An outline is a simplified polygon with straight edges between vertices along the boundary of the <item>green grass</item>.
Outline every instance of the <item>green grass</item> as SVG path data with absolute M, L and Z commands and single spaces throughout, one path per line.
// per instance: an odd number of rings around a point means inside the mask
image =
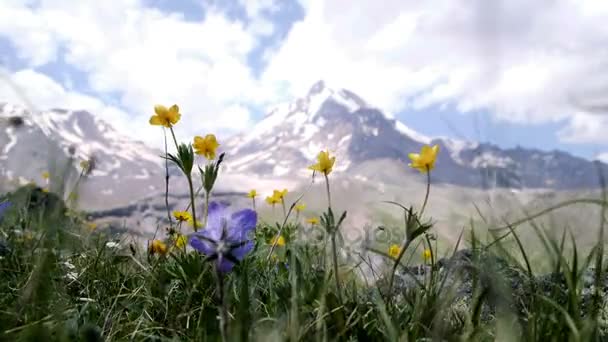
M 603 236 L 589 253 L 582 254 L 567 231 L 558 238 L 552 238 L 540 227 L 536 227 L 543 257 L 550 265 L 554 282 L 538 282 L 539 273 L 513 226 L 511 236 L 489 248 L 476 238 L 474 229 L 464 232 L 456 247 L 466 247 L 475 252 L 472 261 L 465 267 L 473 283 L 469 296 L 456 295 L 464 269 L 447 271 L 436 267 L 422 277 L 417 287 L 407 289 L 396 286 L 388 296 L 387 281 L 392 262 L 383 256 L 388 246 L 383 242 L 371 242 L 369 248 L 379 252 L 360 251 L 347 263 L 340 258 L 340 292 L 336 290 L 331 252 L 322 242 L 298 238 L 302 226 L 287 224 L 284 229 L 287 245 L 277 247 L 270 259 L 268 242 L 280 229 L 279 225 L 258 225 L 255 248 L 225 279 L 225 307 L 228 313 L 227 340 L 292 341 L 390 341 L 429 340 L 596 341 L 608 339 L 606 328 Z M 13 205 L 0 222 L 0 240 L 6 246 L 0 259 L 0 341 L 124 341 L 214 341 L 221 340 L 218 318 L 221 306 L 214 267 L 198 252 L 174 249 L 166 255 L 151 255 L 145 247 L 122 236 L 107 236 L 103 230 L 90 232 L 80 213 L 71 212 L 58 197 L 30 186 L 8 195 Z M 404 256 L 399 272 L 406 272 L 406 263 L 420 263 L 421 244 L 413 243 Z M 596 272 L 597 283 L 588 290 L 583 286 L 584 270 Z M 508 285 L 509 273 L 517 274 L 521 282 L 514 288 Z M 404 227 L 396 225 L 386 229 L 404 232 Z M 360 275 L 366 272 L 372 274 L 372 282 Z M 415 242 L 428 241 L 423 233 Z M 119 240 L 118 248 L 107 243 Z M 494 260 L 506 261 L 506 266 Z

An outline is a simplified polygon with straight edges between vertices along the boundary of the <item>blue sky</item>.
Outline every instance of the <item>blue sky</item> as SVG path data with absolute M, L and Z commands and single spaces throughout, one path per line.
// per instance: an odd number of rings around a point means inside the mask
M 88 109 L 138 139 L 155 143 L 154 134 L 145 124 L 154 103 L 179 103 L 186 114 L 188 134 L 209 130 L 226 135 L 248 129 L 274 105 L 306 94 L 307 89 L 318 79 L 325 79 L 330 86 L 352 90 L 370 103 L 390 113 L 410 127 L 426 135 L 486 141 L 506 147 L 518 146 L 564 150 L 590 159 L 599 155 L 608 160 L 608 115 L 589 112 L 578 103 L 603 103 L 608 85 L 608 68 L 605 63 L 608 30 L 603 24 L 608 18 L 608 5 L 600 0 L 520 1 L 488 1 L 441 0 L 430 4 L 407 0 L 359 1 L 355 7 L 352 1 L 292 0 L 127 0 L 123 1 L 7 0 L 0 3 L 0 52 L 3 75 L 22 89 L 27 99 L 38 108 L 60 107 Z M 23 102 L 23 96 L 0 84 L 0 101 Z

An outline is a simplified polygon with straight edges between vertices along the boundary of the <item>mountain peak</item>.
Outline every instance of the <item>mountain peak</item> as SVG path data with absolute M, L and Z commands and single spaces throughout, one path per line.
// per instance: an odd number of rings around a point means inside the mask
M 326 88 L 326 84 L 324 80 L 319 80 L 313 84 L 310 89 L 308 93 L 308 97 L 310 97 L 316 95 L 320 93 Z

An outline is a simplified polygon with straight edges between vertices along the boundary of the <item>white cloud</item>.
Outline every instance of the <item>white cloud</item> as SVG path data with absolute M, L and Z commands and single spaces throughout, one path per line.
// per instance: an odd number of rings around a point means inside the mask
M 608 163 L 608 152 L 604 153 L 603 153 L 596 155 L 594 159 L 597 160 L 602 161 L 600 162 Z
M 294 26 L 285 41 L 270 58 L 270 63 L 262 78 L 266 87 L 277 89 L 284 87 L 286 96 L 300 95 L 316 80 L 321 78 L 359 93 L 370 102 L 390 111 L 450 104 L 463 112 L 489 108 L 499 119 L 524 124 L 571 120 L 568 134 L 561 135 L 567 140 L 606 142 L 606 138 L 588 127 L 592 122 L 602 124 L 604 130 L 608 129 L 608 122 L 580 114 L 580 109 L 573 105 L 572 98 L 585 98 L 603 84 L 607 90 L 608 58 L 608 6 L 604 0 L 582 0 L 538 1 L 516 0 L 489 1 L 443 0 L 438 1 L 388 0 L 381 3 L 371 0 L 361 0 L 353 7 L 352 1 L 340 0 L 330 1 L 308 0 L 306 18 Z
M 39 6 L 27 6 L 27 0 L 0 1 L 0 34 L 10 38 L 21 56 L 33 67 L 55 60 L 65 53 L 66 62 L 86 73 L 90 87 L 101 96 L 118 93 L 120 106 L 130 113 L 132 122 L 146 123 L 155 103 L 179 104 L 183 113 L 183 123 L 178 131 L 182 138 L 212 131 L 227 135 L 252 123 L 249 107 L 259 108 L 303 94 L 317 79 L 325 79 L 330 84 L 351 89 L 372 103 L 390 112 L 436 105 L 453 105 L 462 112 L 488 108 L 499 119 L 521 123 L 540 123 L 567 119 L 570 125 L 558 134 L 564 141 L 608 143 L 601 132 L 608 129 L 608 120 L 586 113 L 572 103 L 608 103 L 605 91 L 608 87 L 608 47 L 608 6 L 606 0 L 440 0 L 431 2 L 411 0 L 360 1 L 334 0 L 297 0 L 306 10 L 305 18 L 293 26 L 284 41 L 273 43 L 273 50 L 263 56 L 269 64 L 257 80 L 248 64 L 249 55 L 260 42 L 260 37 L 271 35 L 279 24 L 268 19 L 284 2 L 275 0 L 238 0 L 247 15 L 247 21 L 231 20 L 213 7 L 208 8 L 203 22 L 186 21 L 182 15 L 145 7 L 140 0 L 110 1 L 84 0 L 38 0 Z M 156 129 L 144 127 L 136 133 L 150 141 L 156 141 Z M 43 103 L 48 100 L 43 93 L 34 93 L 32 100 Z
M 82 0 L 77 3 L 65 0 L 41 0 L 39 6 L 33 8 L 17 2 L 0 4 L 0 34 L 5 34 L 16 45 L 18 53 L 26 57 L 32 67 L 55 60 L 60 49 L 65 52 L 65 60 L 72 66 L 85 72 L 91 88 L 99 94 L 118 94 L 121 106 L 132 115 L 131 122 L 147 123 L 155 104 L 179 104 L 183 114 L 178 136 L 188 140 L 192 135 L 213 132 L 225 136 L 252 123 L 248 107 L 262 101 L 250 95 L 255 93 L 255 80 L 247 63 L 247 56 L 257 43 L 255 34 L 247 30 L 241 22 L 230 20 L 220 13 L 210 9 L 202 22 L 186 21 L 182 15 L 164 13 L 156 9 L 145 8 L 139 0 L 115 1 Z M 157 132 L 152 127 L 137 132 L 144 140 L 160 143 Z M 41 106 L 48 101 L 44 94 L 34 93 L 30 98 Z M 217 116 L 224 115 L 236 115 L 231 119 Z M 111 119 L 103 113 L 97 113 L 106 119 Z M 67 107 L 72 103 L 65 103 L 60 107 Z M 35 84 L 25 86 L 36 88 Z
M 31 110 L 43 110 L 55 108 L 68 108 L 76 110 L 86 110 L 104 117 L 109 122 L 114 123 L 117 128 L 124 134 L 132 134 L 133 126 L 128 114 L 121 109 L 114 106 L 110 106 L 105 104 L 97 98 L 84 94 L 66 89 L 62 85 L 45 75 L 30 69 L 26 69 L 11 73 L 4 70 L 0 69 L 0 102 L 8 102 L 14 104 L 20 105 Z
M 603 115 L 591 114 L 584 112 L 576 112 L 570 120 L 569 126 L 558 132 L 558 136 L 565 141 L 575 143 L 599 143 L 608 145 L 608 134 L 606 133 L 608 128 L 608 115 Z

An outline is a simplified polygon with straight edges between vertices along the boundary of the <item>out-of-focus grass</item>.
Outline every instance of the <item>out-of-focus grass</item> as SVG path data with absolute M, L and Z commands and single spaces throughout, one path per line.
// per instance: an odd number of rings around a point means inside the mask
M 277 233 L 277 225 L 261 225 L 257 228 L 255 250 L 226 278 L 229 319 L 229 340 L 415 340 L 423 338 L 445 340 L 554 340 L 591 341 L 606 337 L 605 285 L 602 242 L 596 243 L 589 253 L 581 253 L 567 230 L 556 238 L 547 236 L 541 227 L 536 228 L 538 243 L 535 250 L 529 250 L 519 235 L 520 228 L 512 228 L 515 234 L 485 251 L 486 241 L 471 234 L 483 228 L 465 230 L 459 244 L 474 251 L 472 262 L 467 268 L 473 276 L 470 300 L 463 300 L 456 281 L 465 270 L 450 272 L 439 270 L 422 278 L 418 288 L 396 288 L 392 298 L 387 298 L 385 288 L 387 267 L 375 266 L 371 282 L 362 280 L 355 266 L 344 263 L 340 268 L 342 283 L 342 304 L 338 301 L 331 275 L 331 263 L 326 250 L 312 239 L 298 241 L 299 226 L 288 224 L 285 229 L 286 245 L 277 247 L 272 258 L 267 259 L 270 239 Z M 68 209 L 58 196 L 28 185 L 7 197 L 12 204 L 0 223 L 0 239 L 5 246 L 0 262 L 0 340 L 84 340 L 218 340 L 218 299 L 212 267 L 197 252 L 173 250 L 165 256 L 153 255 L 124 239 L 118 242 L 103 231 L 91 231 L 82 217 Z M 506 277 L 491 260 L 495 254 L 507 262 L 508 269 L 521 275 L 521 284 L 513 291 Z M 599 271 L 598 286 L 587 288 L 583 286 L 586 270 Z M 553 282 L 532 281 L 550 270 Z M 416 265 L 423 261 L 418 248 L 410 262 Z M 386 230 L 400 230 L 399 222 L 387 222 Z M 387 242 L 375 242 L 375 248 L 385 250 Z M 545 259 L 548 266 L 538 267 L 535 260 Z

